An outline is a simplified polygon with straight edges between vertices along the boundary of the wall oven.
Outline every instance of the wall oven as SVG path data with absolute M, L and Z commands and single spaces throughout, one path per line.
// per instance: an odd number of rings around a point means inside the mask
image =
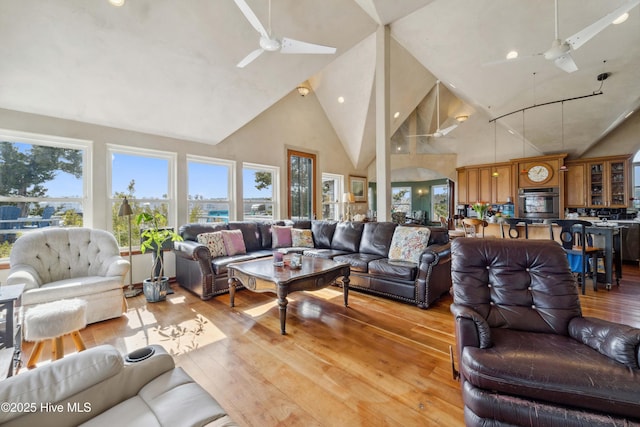
M 518 216 L 522 218 L 538 218 L 542 219 L 551 218 L 559 218 L 559 191 L 558 187 L 547 187 L 545 188 L 523 188 L 519 189 Z

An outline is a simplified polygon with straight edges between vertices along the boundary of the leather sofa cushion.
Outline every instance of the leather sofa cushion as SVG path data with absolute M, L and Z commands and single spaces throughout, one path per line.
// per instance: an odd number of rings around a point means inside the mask
M 332 240 L 336 227 L 337 223 L 328 221 L 312 221 L 311 227 L 314 241 L 315 248 L 320 249 L 327 249 L 331 248 L 331 244 Z
M 323 258 L 328 259 L 332 259 L 337 256 L 344 255 L 351 253 L 352 252 L 342 250 L 324 249 L 304 249 L 303 255 L 307 256 Z
M 359 252 L 359 247 L 364 227 L 364 223 L 360 222 L 341 222 L 336 225 L 336 227 L 331 244 L 331 249 L 343 250 L 349 252 Z
M 486 349 L 467 346 L 462 353 L 460 365 L 463 376 L 473 385 L 479 388 L 567 406 L 578 407 L 592 411 L 596 409 L 605 413 L 617 414 L 638 419 L 640 412 L 640 403 L 639 372 L 634 371 L 567 336 L 551 334 L 543 334 L 500 328 L 491 328 L 493 346 Z M 598 384 L 614 386 L 597 387 Z
M 368 271 L 371 276 L 383 276 L 390 279 L 395 279 L 407 281 L 415 280 L 417 274 L 418 268 L 416 263 L 403 261 L 392 261 L 386 258 L 370 261 L 368 267 Z
M 359 253 L 352 253 L 354 254 L 339 255 L 334 257 L 333 260 L 339 262 L 344 262 L 349 263 L 351 267 L 351 271 L 355 271 L 364 273 L 368 273 L 368 265 L 370 261 L 382 258 L 382 256 L 373 254 Z
M 255 222 L 230 222 L 228 225 L 229 230 L 241 230 L 243 235 L 245 247 L 247 252 L 250 252 L 258 250 L 262 248 L 260 236 L 258 228 L 258 224 Z
M 388 257 L 389 250 L 394 233 L 397 224 L 390 222 L 369 222 L 364 224 L 362 236 L 360 243 L 359 252 L 364 253 L 380 255 L 382 257 Z
M 216 223 L 205 223 L 207 224 L 193 223 L 187 224 L 180 226 L 178 230 L 178 234 L 185 240 L 197 241 L 197 236 L 202 233 L 207 233 L 229 229 L 227 223 L 221 222 Z

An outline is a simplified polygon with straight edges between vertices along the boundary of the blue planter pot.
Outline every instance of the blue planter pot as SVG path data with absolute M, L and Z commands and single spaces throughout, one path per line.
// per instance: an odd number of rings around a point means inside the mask
M 143 282 L 143 291 L 147 301 L 150 302 L 157 302 L 166 300 L 167 291 L 169 287 L 169 277 L 162 277 L 161 280 L 154 282 L 150 281 L 150 279 L 145 279 Z

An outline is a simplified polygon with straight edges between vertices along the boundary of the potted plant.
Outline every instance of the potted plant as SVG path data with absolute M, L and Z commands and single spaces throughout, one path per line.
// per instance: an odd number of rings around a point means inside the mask
M 152 302 L 162 301 L 166 299 L 167 294 L 169 278 L 164 275 L 164 263 L 162 254 L 163 248 L 163 244 L 168 241 L 180 241 L 184 239 L 171 228 L 164 228 L 160 225 L 166 222 L 165 217 L 159 213 L 142 212 L 136 216 L 136 223 L 140 226 L 144 224 L 145 228 L 141 230 L 141 252 L 144 253 L 148 250 L 154 251 L 150 277 L 143 281 L 143 291 L 147 301 Z

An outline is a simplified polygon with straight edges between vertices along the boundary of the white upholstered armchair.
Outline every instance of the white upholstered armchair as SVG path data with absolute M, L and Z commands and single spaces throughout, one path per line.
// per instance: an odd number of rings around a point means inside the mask
M 25 289 L 22 299 L 22 306 L 26 308 L 42 303 L 69 298 L 79 298 L 87 301 L 87 322 L 92 323 L 120 316 L 123 310 L 123 281 L 130 267 L 129 262 L 119 255 L 119 248 L 113 235 L 107 231 L 87 228 L 47 228 L 23 234 L 15 243 L 10 254 L 10 270 L 7 284 L 25 284 Z

